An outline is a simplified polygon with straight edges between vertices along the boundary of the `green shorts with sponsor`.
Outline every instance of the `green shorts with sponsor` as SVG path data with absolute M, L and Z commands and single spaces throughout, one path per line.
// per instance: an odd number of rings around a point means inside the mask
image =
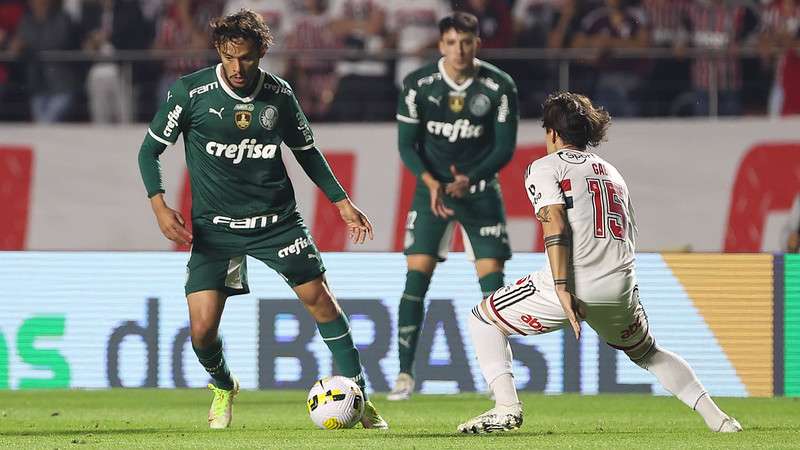
M 445 195 L 444 204 L 456 213 L 448 219 L 443 219 L 434 215 L 430 208 L 430 198 L 429 191 L 425 185 L 418 182 L 410 211 L 408 213 L 405 230 L 404 251 L 406 255 L 420 254 L 431 255 L 443 262 L 447 256 L 456 222 L 460 223 L 466 253 L 470 259 L 492 258 L 506 261 L 512 257 L 506 227 L 505 211 L 499 182 L 495 179 L 488 181 L 481 181 L 471 186 L 467 195 L 459 200 Z
M 223 220 L 216 223 L 201 218 L 193 221 L 193 232 L 194 240 L 189 261 L 187 265 L 186 294 L 204 290 L 217 290 L 233 295 L 250 293 L 247 278 L 246 256 L 250 256 L 261 261 L 274 270 L 292 287 L 311 281 L 325 272 L 325 268 L 318 250 L 299 213 L 295 212 L 288 218 L 273 224 L 271 220 L 250 220 L 251 229 L 230 229 L 231 224 L 245 223 L 244 219 L 237 221 Z

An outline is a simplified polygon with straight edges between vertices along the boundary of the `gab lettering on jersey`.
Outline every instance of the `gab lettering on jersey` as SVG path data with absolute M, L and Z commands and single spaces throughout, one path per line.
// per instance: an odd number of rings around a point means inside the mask
M 256 139 L 249 139 L 245 138 L 238 144 L 233 144 L 219 143 L 211 141 L 206 144 L 206 152 L 211 155 L 231 159 L 233 164 L 239 164 L 244 158 L 251 159 L 271 159 L 275 157 L 278 147 L 276 144 L 264 144 L 256 143 Z
M 603 164 L 597 163 L 592 163 L 592 168 L 595 174 L 598 175 L 606 175 L 608 174 Z

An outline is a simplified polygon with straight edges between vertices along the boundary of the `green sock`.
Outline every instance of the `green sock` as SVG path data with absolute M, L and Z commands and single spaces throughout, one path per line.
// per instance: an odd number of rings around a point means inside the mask
M 481 288 L 483 298 L 486 298 L 493 294 L 495 291 L 504 286 L 504 274 L 501 270 L 501 272 L 493 272 L 488 274 L 484 276 L 479 279 L 479 283 Z
M 355 346 L 352 338 L 348 321 L 345 315 L 340 313 L 340 316 L 330 322 L 324 323 L 317 323 L 318 329 L 324 341 L 332 353 L 336 367 L 341 374 L 352 379 L 358 384 L 362 391 L 366 401 L 367 397 L 366 387 L 358 351 Z
M 193 349 L 201 364 L 211 376 L 214 381 L 214 385 L 218 388 L 228 390 L 233 389 L 233 381 L 223 355 L 223 344 L 222 339 L 218 336 L 214 342 L 206 348 L 200 349 L 193 346 Z
M 398 344 L 400 368 L 400 372 L 412 375 L 417 343 L 424 317 L 424 298 L 430 282 L 430 275 L 417 271 L 412 270 L 407 273 L 405 288 L 400 301 L 398 317 Z

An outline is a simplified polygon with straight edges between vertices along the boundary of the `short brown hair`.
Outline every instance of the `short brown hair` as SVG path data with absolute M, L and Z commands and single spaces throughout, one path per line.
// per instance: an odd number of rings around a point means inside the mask
M 251 40 L 258 49 L 266 51 L 273 44 L 273 37 L 271 31 L 264 21 L 261 15 L 249 9 L 242 9 L 237 12 L 226 16 L 216 18 L 211 20 L 210 25 L 212 32 L 212 41 L 215 47 L 219 47 L 228 42 L 240 39 Z
M 558 133 L 564 143 L 584 150 L 587 146 L 596 147 L 605 140 L 607 131 L 610 124 L 610 117 L 607 111 L 602 107 L 595 107 L 586 96 L 570 92 L 557 92 L 548 96 L 543 105 L 543 113 L 542 126 L 547 129 L 551 129 Z
M 476 16 L 472 14 L 460 11 L 459 11 L 440 20 L 439 25 L 440 35 L 444 35 L 449 29 L 454 29 L 459 32 L 471 33 L 479 37 L 479 31 L 478 20 Z

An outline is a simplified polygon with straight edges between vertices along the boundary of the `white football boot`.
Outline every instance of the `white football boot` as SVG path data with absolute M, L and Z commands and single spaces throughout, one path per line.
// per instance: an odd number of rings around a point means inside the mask
M 523 420 L 522 403 L 511 406 L 497 406 L 470 420 L 458 426 L 458 431 L 462 433 L 475 434 L 488 433 L 513 430 L 519 428 L 522 424 Z
M 409 374 L 400 372 L 395 382 L 394 387 L 391 392 L 387 396 L 387 400 L 393 401 L 408 400 L 414 391 L 415 385 L 414 379 Z
M 724 419 L 719 428 L 716 432 L 725 433 L 741 432 L 743 431 L 742 427 L 737 420 L 729 416 L 725 419 Z

